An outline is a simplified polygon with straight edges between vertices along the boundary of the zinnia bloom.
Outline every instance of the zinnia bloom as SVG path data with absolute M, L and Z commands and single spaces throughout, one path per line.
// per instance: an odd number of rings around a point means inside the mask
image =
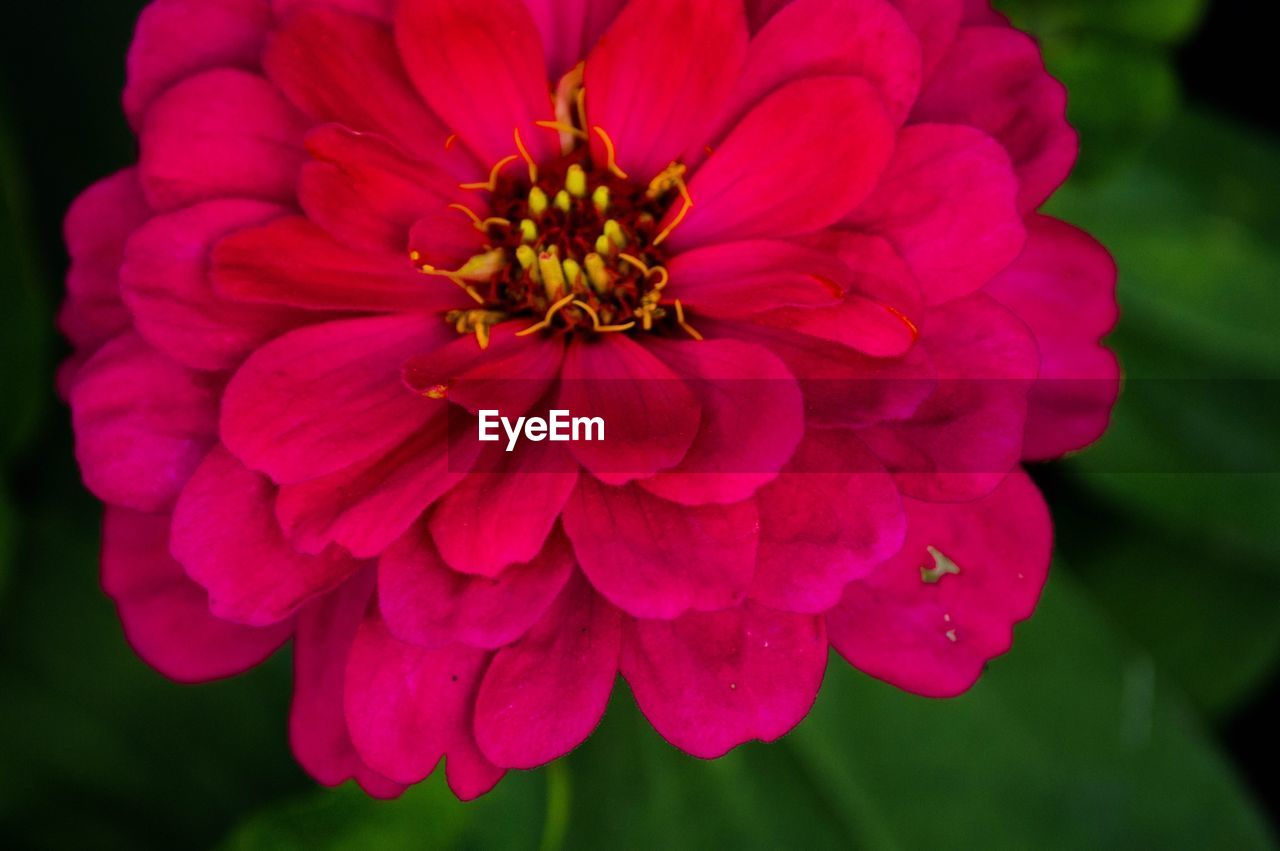
M 482 795 L 510 768 L 534 768 L 575 748 L 598 723 L 620 673 L 653 727 L 687 753 L 711 759 L 750 739 L 775 740 L 804 718 L 820 687 L 831 646 L 856 668 L 922 695 L 958 695 L 1010 644 L 1013 624 L 1031 613 L 1047 574 L 1052 533 L 1043 500 L 1019 465 L 1084 447 L 1104 431 L 1117 389 L 1117 364 L 1099 341 L 1115 322 L 1114 266 L 1089 236 L 1034 212 L 1067 175 L 1077 153 L 1061 87 L 1047 75 L 1034 42 L 975 0 L 158 0 L 143 12 L 129 57 L 125 108 L 140 141 L 139 163 L 88 190 L 67 217 L 72 264 L 61 325 L 76 349 L 62 374 L 86 485 L 106 503 L 102 575 L 137 653 L 172 679 L 195 682 L 239 673 L 292 639 L 296 678 L 290 737 L 298 759 L 323 784 L 355 779 L 373 795 L 395 795 L 441 763 L 459 797 Z M 606 441 L 483 446 L 473 438 L 482 408 L 513 418 L 561 409 L 606 420 Z

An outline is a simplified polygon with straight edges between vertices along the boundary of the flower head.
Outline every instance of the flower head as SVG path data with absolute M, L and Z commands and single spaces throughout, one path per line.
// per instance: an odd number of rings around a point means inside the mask
M 509 768 L 536 767 L 573 749 L 598 723 L 620 672 L 657 731 L 694 756 L 715 757 L 747 740 L 779 738 L 809 711 L 833 646 L 855 667 L 918 693 L 944 697 L 966 690 L 1033 608 L 1048 569 L 1051 530 L 1043 501 L 1019 465 L 1085 446 L 1104 430 L 1116 392 L 1117 364 L 1099 342 L 1115 320 L 1111 259 L 1085 234 L 1034 212 L 1066 175 L 1076 155 L 1061 88 L 1045 72 L 1034 44 L 981 3 L 945 0 L 156 0 L 144 11 L 130 55 L 125 107 L 140 139 L 140 163 L 88 190 L 67 217 L 72 266 L 61 324 L 76 348 L 62 375 L 86 483 L 105 503 L 103 578 L 139 654 L 172 678 L 197 681 L 241 672 L 292 638 L 297 666 L 291 737 L 300 762 L 326 784 L 354 778 L 373 794 L 390 795 L 430 774 L 441 760 L 459 796 L 481 795 Z M 601 418 L 608 440 L 485 446 L 473 438 L 482 409 L 516 418 L 557 409 Z

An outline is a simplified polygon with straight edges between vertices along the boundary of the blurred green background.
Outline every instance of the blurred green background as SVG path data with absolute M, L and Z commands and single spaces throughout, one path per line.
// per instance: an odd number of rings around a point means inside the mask
M 130 162 L 134 151 L 118 106 L 124 54 L 141 0 L 62 0 L 8 5 L 0 38 L 0 264 L 4 287 L 0 344 L 0 847 L 422 848 L 701 847 L 1275 848 L 1276 766 L 1270 742 L 1280 713 L 1280 433 L 1271 384 L 1224 379 L 1280 379 L 1280 165 L 1272 36 L 1255 3 L 1188 0 L 1012 0 L 998 4 L 1044 43 L 1049 65 L 1073 90 L 1072 118 L 1084 139 L 1082 166 L 1049 210 L 1096 233 L 1120 260 L 1124 322 L 1114 339 L 1131 380 L 1111 433 L 1095 451 L 1036 471 L 1057 516 L 1059 560 L 1038 616 L 1019 629 L 1017 645 L 968 696 L 942 704 L 905 695 L 833 663 L 818 706 L 797 731 L 775 746 L 748 746 L 713 764 L 687 759 L 662 742 L 640 719 L 624 689 L 590 743 L 547 770 L 511 776 L 481 802 L 460 806 L 435 778 L 391 805 L 371 802 L 352 789 L 319 790 L 297 770 L 286 749 L 289 654 L 236 681 L 198 687 L 172 685 L 131 654 L 96 579 L 97 508 L 79 485 L 65 412 L 50 389 L 62 348 L 51 328 L 65 264 L 59 233 L 61 214 L 80 188 Z M 1116 474 L 1119 463 L 1136 459 L 1142 473 Z

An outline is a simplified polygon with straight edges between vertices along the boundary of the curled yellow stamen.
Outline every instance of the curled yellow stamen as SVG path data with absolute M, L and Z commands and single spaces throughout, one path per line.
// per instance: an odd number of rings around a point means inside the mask
M 616 176 L 624 180 L 629 178 L 628 174 L 621 169 L 617 162 L 616 155 L 616 149 L 613 141 L 607 132 L 601 126 L 596 126 L 592 129 L 601 139 L 606 148 L 607 160 L 607 169 Z
M 658 275 L 658 281 L 651 284 L 653 292 L 660 293 L 670 283 L 670 274 L 666 268 L 661 266 L 657 266 L 652 268 L 646 278 Z
M 514 129 L 514 141 L 520 156 L 524 159 L 527 164 L 531 183 L 536 183 L 538 179 L 538 167 L 524 144 L 518 127 Z
M 479 228 L 483 220 L 478 214 L 465 205 L 458 203 L 448 204 L 448 209 L 456 210 L 463 213 L 469 217 L 475 226 Z
M 687 216 L 693 206 L 692 200 L 686 198 L 681 209 L 674 219 L 654 240 L 653 245 L 656 246 L 661 245 L 684 220 Z
M 618 259 L 632 266 L 642 273 L 647 278 L 651 273 L 650 267 L 638 258 L 629 254 L 623 253 L 618 255 Z
M 680 300 L 676 300 L 674 303 L 676 311 L 677 323 L 680 327 L 694 339 L 698 341 L 703 341 L 704 337 L 687 323 L 685 319 L 683 307 Z
M 508 165 L 520 159 L 520 155 L 513 155 L 504 158 L 494 165 L 486 182 L 461 184 L 459 187 L 465 190 L 481 190 L 491 192 L 496 191 L 499 176 L 502 170 Z
M 575 296 L 571 294 L 561 299 L 550 307 L 545 315 L 544 320 L 519 332 L 515 333 L 517 337 L 522 337 L 527 336 L 542 330 L 550 326 L 555 316 L 565 307 L 575 300 Z

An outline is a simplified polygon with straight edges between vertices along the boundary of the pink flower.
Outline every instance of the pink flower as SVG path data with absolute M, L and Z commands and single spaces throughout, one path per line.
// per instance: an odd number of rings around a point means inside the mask
M 239 673 L 293 639 L 297 674 L 291 733 L 298 760 L 324 784 L 354 778 L 375 795 L 394 795 L 444 763 L 459 797 L 482 795 L 510 768 L 536 767 L 575 748 L 597 724 L 620 672 L 656 730 L 692 755 L 715 758 L 746 740 L 779 738 L 809 711 L 833 646 L 855 667 L 923 695 L 964 692 L 1032 610 L 1047 574 L 1051 532 L 1045 505 L 1019 464 L 1081 448 L 1104 431 L 1117 388 L 1117 363 L 1099 342 L 1115 321 L 1112 260 L 1088 235 L 1034 212 L 1069 172 L 1077 149 L 1061 87 L 1046 74 L 1034 43 L 980 3 L 945 0 L 392 0 L 155 0 L 142 15 L 130 56 L 125 108 L 140 138 L 140 163 L 86 191 L 66 221 L 73 262 L 61 325 L 76 349 L 63 374 L 86 485 L 106 503 L 102 578 L 137 652 L 170 678 L 194 682 Z M 556 408 L 604 417 L 608 441 L 482 446 L 472 439 L 481 408 L 513 418 Z

